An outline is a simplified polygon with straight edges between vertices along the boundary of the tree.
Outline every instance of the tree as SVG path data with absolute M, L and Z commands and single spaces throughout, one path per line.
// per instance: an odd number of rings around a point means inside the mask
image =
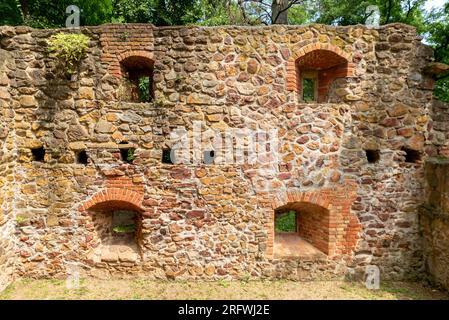
M 0 11 L 2 14 L 0 20 L 0 25 L 19 25 L 23 20 L 21 14 L 19 1 L 15 0 L 5 0 L 1 2 L 0 3 Z
M 158 26 L 177 25 L 182 25 L 196 23 L 201 20 L 203 12 L 201 4 L 208 5 L 212 0 L 207 1 L 203 0 L 120 0 L 114 0 L 113 4 L 115 15 L 112 20 L 119 22 L 134 23 L 151 23 Z
M 113 0 L 113 9 L 114 13 L 113 20 L 114 22 L 127 23 L 148 23 L 151 21 L 152 13 L 152 7 L 153 3 L 152 1 L 130 0 Z
M 431 12 L 427 20 L 428 24 L 428 40 L 435 50 L 435 60 L 444 63 L 449 64 L 449 3 L 447 3 L 445 8 Z M 443 101 L 449 102 L 449 73 L 448 73 L 441 76 L 437 79 L 435 91 L 435 96 L 439 99 Z
M 288 24 L 288 15 L 289 3 L 293 3 L 286 0 L 272 0 L 271 9 L 271 23 L 276 24 Z
M 200 9 L 201 14 L 197 23 L 200 25 L 210 26 L 225 25 L 241 25 L 246 24 L 245 18 L 236 1 L 230 0 L 198 0 L 198 6 Z
M 310 15 L 315 17 L 314 22 L 326 24 L 339 25 L 349 25 L 364 24 L 370 14 L 366 12 L 366 8 L 371 5 L 375 5 L 379 7 L 381 18 L 381 24 L 386 24 L 395 22 L 399 22 L 415 26 L 419 32 L 423 32 L 425 29 L 424 5 L 427 0 L 349 0 L 345 1 L 333 0 L 323 0 L 313 1 L 309 0 L 306 8 L 313 13 Z
M 307 7 L 304 5 L 295 5 L 290 8 L 288 12 L 288 24 L 294 25 L 298 25 L 305 24 L 308 22 L 312 21 L 312 15 L 314 14 L 307 10 Z
M 314 22 L 333 25 L 348 25 L 363 24 L 369 16 L 366 13 L 367 6 L 371 5 L 376 1 L 370 1 L 350 0 L 346 1 L 328 0 L 320 0 L 318 1 L 309 1 L 308 10 L 313 12 L 313 16 L 315 17 Z
M 293 6 L 302 4 L 306 0 L 238 0 L 238 4 L 241 10 L 246 22 L 249 24 L 259 23 L 268 24 L 288 24 L 288 12 Z
M 151 15 L 151 22 L 158 26 L 171 25 L 183 25 L 197 22 L 200 15 L 200 11 L 198 9 L 197 4 L 195 0 L 153 0 Z
M 63 27 L 65 24 L 66 16 L 65 9 L 71 4 L 76 5 L 82 10 L 81 21 L 82 25 L 97 25 L 111 20 L 112 14 L 112 0 L 62 0 L 58 1 L 46 0 L 8 0 L 0 5 L 1 12 L 11 13 L 11 15 L 7 14 L 0 18 L 0 24 L 9 24 L 13 25 L 24 24 L 37 28 L 58 27 Z

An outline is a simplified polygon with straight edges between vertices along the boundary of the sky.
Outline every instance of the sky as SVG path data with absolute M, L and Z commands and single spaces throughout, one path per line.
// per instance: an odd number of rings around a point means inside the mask
M 425 9 L 428 10 L 432 9 L 432 7 L 438 8 L 442 8 L 443 6 L 448 0 L 428 0 L 425 5 Z

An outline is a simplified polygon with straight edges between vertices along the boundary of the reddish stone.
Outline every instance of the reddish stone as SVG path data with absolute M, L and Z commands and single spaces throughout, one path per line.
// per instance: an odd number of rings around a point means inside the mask
M 398 119 L 394 118 L 387 118 L 381 121 L 381 125 L 388 127 L 396 127 L 400 125 L 400 123 Z
M 204 210 L 192 210 L 188 212 L 187 211 L 186 217 L 189 218 L 204 218 L 205 212 Z
M 310 138 L 308 136 L 304 135 L 302 136 L 295 141 L 299 144 L 304 144 L 308 142 Z
M 285 173 L 287 172 L 278 174 L 278 178 L 281 180 L 286 180 L 291 178 L 291 173 Z

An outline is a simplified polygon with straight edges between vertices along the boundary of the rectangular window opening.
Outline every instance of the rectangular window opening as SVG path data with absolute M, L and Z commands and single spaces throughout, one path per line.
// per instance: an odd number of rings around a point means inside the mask
M 304 102 L 311 102 L 316 101 L 316 79 L 312 78 L 303 78 L 302 84 L 303 92 L 303 97 L 302 97 Z
M 77 152 L 76 157 L 76 163 L 86 165 L 88 164 L 88 156 L 86 151 L 84 150 Z
M 42 147 L 38 147 L 40 148 L 31 149 L 31 150 L 33 161 L 44 162 L 45 158 L 45 149 Z
M 174 164 L 174 155 L 172 155 L 172 150 L 170 149 L 165 149 L 163 150 L 162 159 L 162 163 L 167 164 Z
M 120 157 L 123 162 L 132 164 L 135 158 L 135 148 L 129 147 L 129 146 L 128 142 L 124 141 L 123 141 L 119 143 L 119 145 Z
M 369 164 L 370 163 L 377 163 L 380 159 L 380 151 L 378 150 L 365 150 L 366 156 Z

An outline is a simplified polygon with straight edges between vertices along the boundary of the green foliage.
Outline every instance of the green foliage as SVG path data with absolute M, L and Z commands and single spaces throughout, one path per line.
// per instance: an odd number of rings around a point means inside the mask
M 80 16 L 81 18 L 81 25 L 99 25 L 105 23 L 111 22 L 113 15 L 113 0 L 67 0 L 67 3 L 77 5 L 82 11 Z
M 16 217 L 16 221 L 18 226 L 22 226 L 26 224 L 29 220 L 29 218 L 25 216 L 21 215 L 17 215 Z
M 153 1 L 147 0 L 117 0 L 113 2 L 113 7 L 114 13 L 113 22 L 128 23 L 151 23 L 151 13 Z
M 80 63 L 83 58 L 88 47 L 89 42 L 89 38 L 85 35 L 81 34 L 69 33 L 59 33 L 52 36 L 49 40 L 49 46 L 48 51 L 54 56 L 62 63 L 65 68 L 66 75 L 71 75 L 75 74 Z
M 135 224 L 128 224 L 126 225 L 120 225 L 113 227 L 113 231 L 117 233 L 130 233 L 135 232 L 136 228 Z
M 76 5 L 82 10 L 81 15 L 81 25 L 96 25 L 111 21 L 113 11 L 112 0 L 60 0 L 56 1 L 50 0 L 3 0 L 0 6 L 0 25 L 6 24 L 13 25 L 17 25 L 21 24 L 30 26 L 36 28 L 53 28 L 64 27 L 67 16 L 65 12 L 66 8 L 70 5 Z
M 444 8 L 439 10 L 435 10 L 430 13 L 427 19 L 427 24 L 428 40 L 435 50 L 435 60 L 449 65 L 449 1 Z M 449 74 L 442 75 L 436 83 L 434 94 L 439 100 L 449 102 Z
M 366 13 L 366 8 L 371 5 L 378 5 L 381 16 L 381 24 L 386 24 L 395 22 L 399 22 L 415 26 L 422 33 L 425 29 L 424 5 L 427 0 L 349 0 L 345 1 L 333 0 L 323 0 L 315 1 L 307 0 L 305 7 L 311 20 L 319 23 L 337 25 L 349 25 L 364 24 L 368 16 Z
M 285 213 L 281 214 L 276 218 L 275 225 L 275 231 L 278 232 L 296 232 L 296 212 L 292 210 Z
M 127 154 L 127 161 L 131 163 L 135 158 L 135 149 L 133 148 L 129 148 Z
M 434 46 L 435 50 L 435 56 L 436 60 L 449 64 L 449 1 L 444 8 L 440 10 L 432 11 L 427 18 L 427 22 L 428 26 L 427 30 L 429 34 L 428 41 Z
M 294 25 L 298 25 L 305 24 L 310 21 L 311 21 L 311 17 L 312 13 L 308 11 L 306 6 L 304 5 L 297 5 L 290 8 L 290 9 L 288 13 L 288 20 L 289 24 Z
M 242 13 L 234 1 L 226 0 L 129 0 L 115 0 L 113 6 L 114 16 L 111 20 L 115 22 L 140 23 L 151 23 L 159 26 L 170 25 L 187 25 L 194 24 L 208 26 L 235 24 L 242 24 L 243 20 Z
M 445 78 L 445 79 L 438 80 L 436 83 L 434 94 L 434 96 L 438 99 L 442 101 L 449 102 L 449 78 Z
M 231 1 L 213 0 L 199 0 L 197 6 L 199 9 L 200 14 L 199 19 L 197 23 L 199 25 L 208 26 L 231 25 L 235 24 L 240 25 L 245 24 L 243 16 L 241 11 L 235 2 Z
M 259 1 L 245 0 L 241 1 L 223 0 L 62 0 L 58 1 L 48 0 L 3 0 L 0 7 L 2 14 L 0 24 L 10 24 L 14 25 L 22 23 L 38 28 L 63 27 L 66 19 L 65 10 L 67 6 L 73 4 L 81 8 L 81 25 L 95 25 L 111 22 L 134 23 L 152 23 L 156 25 L 184 25 L 189 24 L 212 25 L 235 24 L 253 24 L 268 23 L 266 17 L 269 8 L 270 0 Z M 381 12 L 382 24 L 394 22 L 402 22 L 416 26 L 420 32 L 425 30 L 423 6 L 427 0 L 302 0 L 296 2 L 289 10 L 289 23 L 294 24 L 301 24 L 311 22 L 344 25 L 364 23 L 367 17 L 365 12 L 367 5 L 378 5 Z
M 314 79 L 310 79 L 306 78 L 304 79 L 303 80 L 303 100 L 307 102 L 314 101 L 315 99 L 315 81 Z
M 345 1 L 331 0 L 324 0 L 314 1 L 308 0 L 304 6 L 311 23 L 312 22 L 335 25 L 345 25 L 360 24 L 364 23 L 367 17 L 365 13 L 366 7 L 375 1 L 367 1 L 349 0 Z
M 143 77 L 139 78 L 138 82 L 139 92 L 139 98 L 141 102 L 146 102 L 150 101 L 151 98 L 150 93 L 150 88 L 151 84 L 150 77 L 146 76 L 147 77 Z
M 20 4 L 18 0 L 2 0 L 0 3 L 0 10 L 1 14 L 0 21 L 0 25 L 17 25 L 21 24 L 23 20 L 21 14 L 20 8 Z
M 113 22 L 142 23 L 151 23 L 159 26 L 172 25 L 183 25 L 191 23 L 195 23 L 200 19 L 201 11 L 196 0 L 116 0 L 113 4 L 113 9 L 115 14 L 113 18 Z

